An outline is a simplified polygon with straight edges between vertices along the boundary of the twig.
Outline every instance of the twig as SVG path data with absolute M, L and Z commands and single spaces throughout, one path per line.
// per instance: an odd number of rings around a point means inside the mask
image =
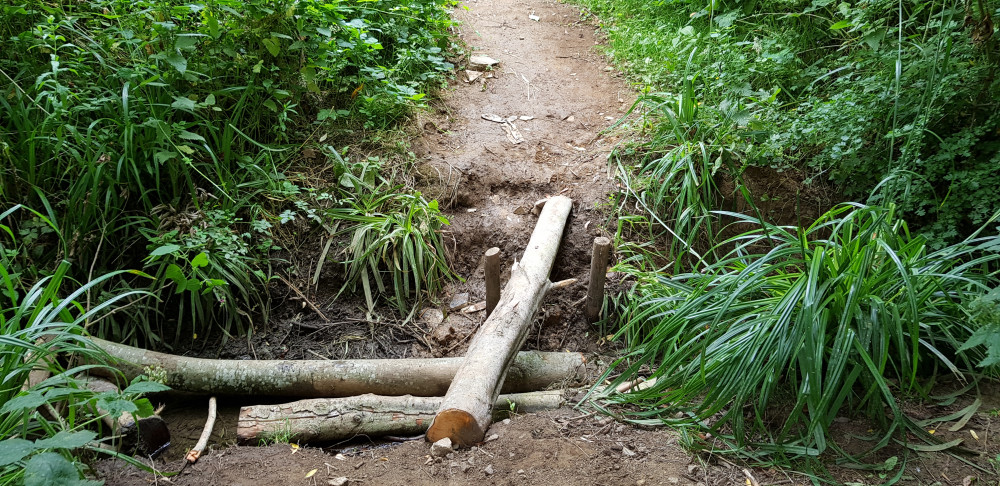
M 217 411 L 217 406 L 216 399 L 214 396 L 209 399 L 209 410 L 207 420 L 201 436 L 194 447 L 186 456 L 186 460 L 190 463 L 195 463 L 207 445 L 209 439 L 213 430 L 216 419 Z
M 329 323 L 329 320 L 321 310 L 309 299 L 295 286 L 289 281 L 279 274 L 276 276 L 299 296 L 320 318 Z
M 185 457 L 185 463 L 177 474 L 179 474 L 190 465 L 196 462 L 205 448 L 213 430 L 216 419 L 217 409 L 216 399 L 214 396 L 209 399 L 209 411 L 207 420 L 201 436 L 195 446 L 188 453 Z

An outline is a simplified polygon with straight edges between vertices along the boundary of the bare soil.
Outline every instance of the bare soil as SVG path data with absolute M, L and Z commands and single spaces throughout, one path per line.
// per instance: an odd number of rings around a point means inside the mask
M 232 340 L 209 353 L 215 357 L 253 359 L 334 359 L 462 355 L 472 334 L 485 317 L 482 313 L 450 312 L 449 302 L 464 293 L 471 304 L 485 299 L 483 253 L 498 246 L 507 270 L 522 253 L 537 219 L 530 210 L 537 200 L 560 193 L 573 199 L 574 207 L 551 280 L 575 278 L 580 282 L 546 297 L 526 348 L 588 352 L 592 379 L 608 362 L 600 328 L 586 323 L 582 314 L 592 240 L 606 234 L 607 210 L 602 206 L 615 189 L 606 158 L 618 139 L 604 132 L 634 101 L 634 92 L 597 49 L 601 34 L 575 7 L 548 0 L 469 1 L 454 10 L 459 35 L 473 54 L 485 54 L 501 62 L 471 83 L 461 70 L 432 108 L 415 119 L 416 184 L 422 192 L 442 202 L 451 224 L 445 231 L 455 270 L 465 281 L 450 283 L 440 301 L 427 306 L 441 310 L 444 320 L 423 317 L 407 321 L 367 316 L 362 302 L 343 298 L 334 303 L 332 294 L 310 293 L 308 303 L 290 288 L 309 289 L 304 276 L 281 285 L 288 297 L 267 331 L 248 340 Z M 96 473 L 110 485 L 184 484 L 254 485 L 323 484 L 345 478 L 352 484 L 609 484 L 809 484 L 807 476 L 764 468 L 745 468 L 717 457 L 688 454 L 679 444 L 680 434 L 667 428 L 645 429 L 569 408 L 515 417 L 491 427 L 486 444 L 436 459 L 429 456 L 429 446 L 423 439 L 397 443 L 363 437 L 318 448 L 277 443 L 264 447 L 235 445 L 236 410 L 248 400 L 223 397 L 211 446 L 198 463 L 169 478 L 110 460 L 98 462 Z M 1000 449 L 991 435 L 998 419 L 984 412 L 1000 407 L 995 391 L 964 430 L 944 435 L 964 438 L 966 448 L 987 454 L 964 456 L 981 470 L 945 454 L 906 454 L 905 448 L 887 449 L 880 461 L 897 454 L 909 461 L 905 484 L 998 484 L 985 459 Z M 201 434 L 207 398 L 169 397 L 164 417 L 173 433 L 172 449 L 149 464 L 159 472 L 180 471 L 184 454 Z M 849 447 L 864 451 L 868 423 L 845 419 L 838 422 L 832 434 Z M 829 466 L 839 480 L 875 486 L 885 480 L 879 473 Z M 765 190 L 798 194 L 799 189 L 786 189 L 788 176 L 759 171 L 748 175 Z M 483 119 L 483 114 L 524 117 L 513 122 L 525 141 L 511 144 L 499 123 Z M 803 205 L 792 196 L 764 209 L 781 214 L 798 213 Z M 940 416 L 969 404 L 971 397 L 948 407 L 910 407 L 912 411 Z M 829 194 L 808 195 L 808 202 L 820 211 Z M 582 391 L 567 391 L 572 404 Z M 311 303 L 330 320 L 321 320 Z

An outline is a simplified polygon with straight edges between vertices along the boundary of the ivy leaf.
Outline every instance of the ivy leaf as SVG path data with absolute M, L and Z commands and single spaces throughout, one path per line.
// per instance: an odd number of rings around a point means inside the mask
M 16 438 L 0 441 L 0 467 L 15 463 L 21 460 L 35 450 L 37 450 L 33 442 L 24 439 Z
M 8 401 L 0 409 L 0 414 L 3 414 L 18 410 L 29 409 L 33 410 L 46 403 L 47 399 L 43 396 L 41 392 L 36 390 L 37 391 L 31 391 L 13 398 Z
M 186 277 L 181 269 L 178 265 L 174 264 L 170 264 L 167 268 L 164 273 L 164 277 L 174 282 L 179 286 L 186 282 Z
M 24 486 L 46 486 L 56 484 L 63 486 L 96 486 L 104 483 L 99 481 L 81 480 L 79 471 L 74 464 L 58 453 L 52 452 L 46 452 L 32 457 L 25 466 L 24 481 Z
M 188 140 L 206 142 L 205 138 L 198 134 L 184 130 L 181 130 L 179 136 L 181 139 Z
M 69 431 L 61 431 L 50 437 L 45 439 L 35 440 L 35 446 L 38 449 L 74 449 L 83 446 L 96 439 L 97 435 L 95 432 L 87 430 L 73 432 Z
M 174 68 L 182 75 L 186 73 L 187 65 L 187 60 L 179 51 L 175 50 L 174 52 L 166 53 L 163 59 Z
M 194 268 L 201 268 L 207 266 L 209 263 L 208 255 L 204 252 L 200 252 L 195 258 L 191 260 L 191 266 Z
M 168 244 L 159 247 L 153 250 L 150 254 L 151 257 L 155 257 L 170 254 L 180 249 L 179 245 L 172 244 Z
M 192 112 L 196 109 L 196 102 L 188 98 L 175 96 L 174 99 L 175 100 L 171 105 L 172 108 Z
M 278 40 L 273 38 L 266 38 L 261 41 L 265 47 L 272 56 L 277 57 L 280 53 L 280 44 Z
M 847 20 L 842 20 L 833 24 L 830 28 L 832 30 L 839 30 L 852 26 L 851 22 Z

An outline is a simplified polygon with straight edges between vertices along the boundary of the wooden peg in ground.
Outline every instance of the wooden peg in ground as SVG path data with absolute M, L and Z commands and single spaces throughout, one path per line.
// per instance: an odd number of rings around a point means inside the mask
M 504 383 L 509 368 L 527 336 L 533 318 L 545 294 L 554 285 L 548 280 L 572 205 L 572 200 L 563 196 L 556 196 L 549 199 L 542 210 L 523 257 L 512 269 L 510 278 L 496 307 L 477 332 L 432 424 L 426 434 L 427 441 L 434 442 L 446 437 L 459 446 L 468 446 L 482 441 L 491 422 L 493 405 Z

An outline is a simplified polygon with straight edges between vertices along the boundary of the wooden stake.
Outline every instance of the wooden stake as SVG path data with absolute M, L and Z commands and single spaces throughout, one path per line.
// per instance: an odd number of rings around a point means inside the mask
M 593 248 L 590 277 L 585 314 L 588 322 L 593 323 L 599 320 L 604 300 L 604 290 L 606 278 L 607 266 L 610 252 L 611 242 L 607 237 L 596 237 L 593 243 Z
M 488 318 L 492 313 L 500 299 L 500 252 L 499 248 L 494 247 L 487 250 L 485 254 L 485 270 L 486 292 L 486 314 Z
M 527 337 L 534 316 L 545 294 L 552 286 L 549 276 L 572 205 L 572 200 L 563 196 L 555 196 L 545 204 L 521 261 L 514 266 L 509 280 L 492 315 L 486 319 L 473 339 L 462 365 L 456 375 L 432 424 L 426 434 L 427 441 L 434 442 L 448 436 L 456 445 L 468 446 L 482 441 L 491 423 L 491 409 L 505 381 L 508 368 Z

